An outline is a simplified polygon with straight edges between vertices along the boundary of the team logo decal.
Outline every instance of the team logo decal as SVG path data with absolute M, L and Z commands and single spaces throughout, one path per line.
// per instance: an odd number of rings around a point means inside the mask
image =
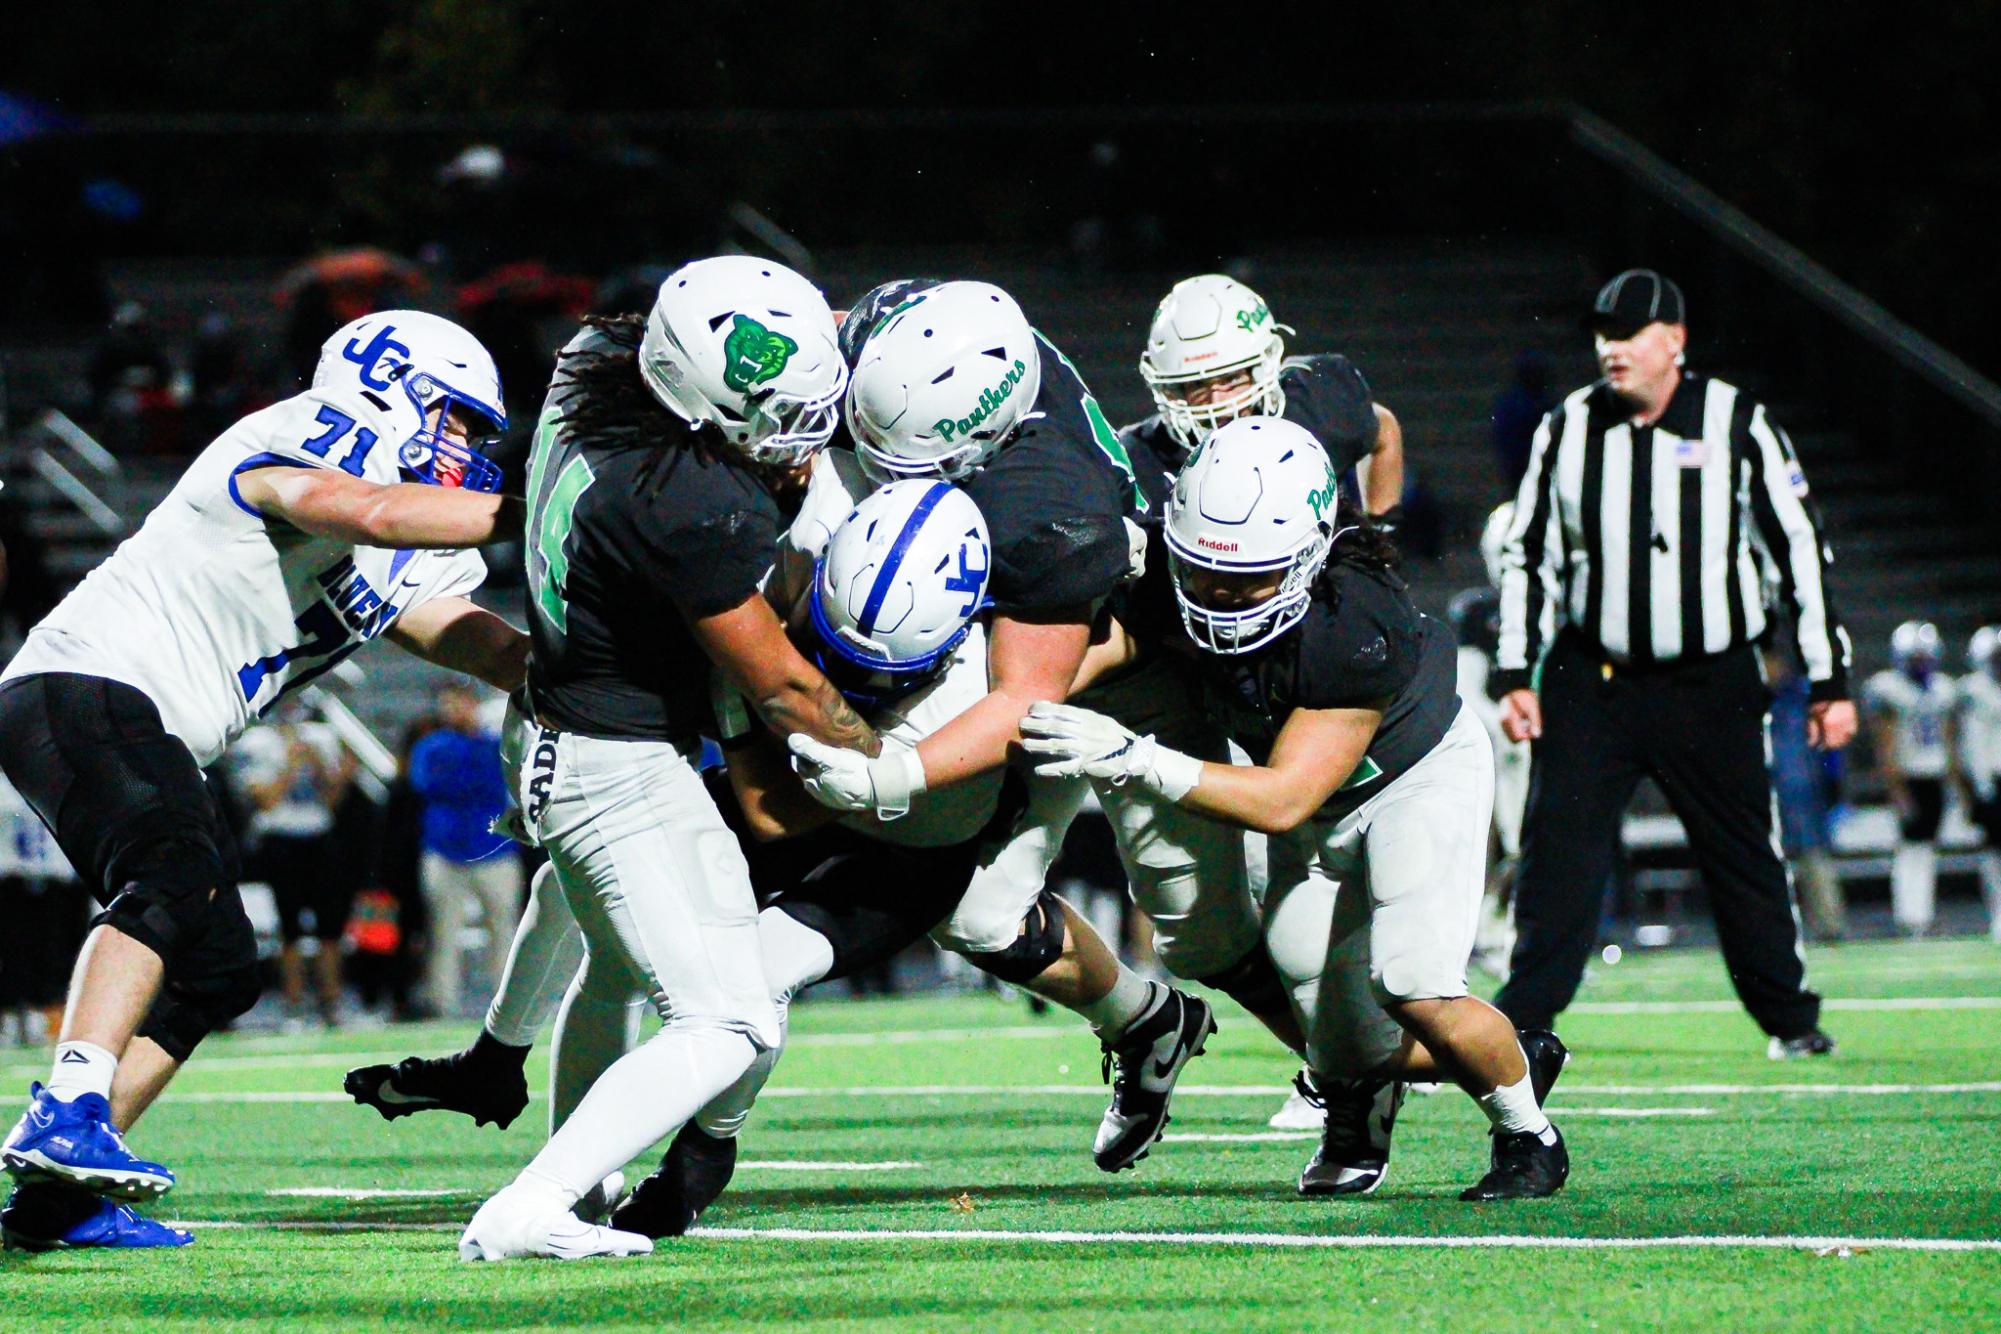
M 1260 299 L 1254 308 L 1237 310 L 1235 317 L 1242 330 L 1250 332 L 1270 319 L 1269 307 Z
M 754 319 L 744 314 L 737 314 L 724 343 L 725 362 L 723 376 L 726 385 L 741 394 L 781 374 L 799 346 L 793 339 L 770 330 Z

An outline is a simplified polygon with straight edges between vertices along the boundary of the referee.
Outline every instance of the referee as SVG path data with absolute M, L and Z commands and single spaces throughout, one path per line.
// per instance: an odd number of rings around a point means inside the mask
M 1768 565 L 1790 610 L 1811 691 L 1808 731 L 1814 745 L 1838 749 L 1854 736 L 1857 714 L 1848 694 L 1849 645 L 1825 586 L 1829 560 L 1792 444 L 1755 399 L 1723 380 L 1685 370 L 1685 307 L 1679 287 L 1656 272 L 1637 268 L 1618 275 L 1599 291 L 1588 319 L 1603 379 L 1571 394 L 1540 423 L 1504 546 L 1496 690 L 1503 729 L 1513 740 L 1536 739 L 1516 896 L 1517 938 L 1509 979 L 1495 1002 L 1521 1028 L 1549 1027 L 1574 996 L 1592 947 L 1622 814 L 1642 776 L 1653 776 L 1682 822 L 1709 890 L 1724 958 L 1743 1005 L 1768 1034 L 1773 1059 L 1831 1053 L 1835 1043 L 1818 1029 L 1820 997 L 1808 989 L 1789 873 L 1781 858 L 1765 736 L 1768 697 L 1753 644 L 1768 627 L 1761 593 Z

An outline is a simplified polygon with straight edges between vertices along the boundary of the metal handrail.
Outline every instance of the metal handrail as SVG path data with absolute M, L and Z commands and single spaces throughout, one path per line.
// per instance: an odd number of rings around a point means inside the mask
M 69 447 L 85 465 L 101 477 L 113 477 L 121 475 L 123 469 L 115 456 L 83 428 L 61 410 L 52 407 L 44 411 L 36 424 L 41 430 Z
M 34 472 L 75 507 L 106 537 L 121 538 L 125 535 L 125 525 L 118 514 L 46 448 L 37 447 L 28 454 L 28 461 Z
M 1587 110 L 1571 107 L 1569 114 L 1571 140 L 1697 224 L 1921 378 L 1990 423 L 2001 427 L 2001 386 L 1907 324 L 1615 126 Z

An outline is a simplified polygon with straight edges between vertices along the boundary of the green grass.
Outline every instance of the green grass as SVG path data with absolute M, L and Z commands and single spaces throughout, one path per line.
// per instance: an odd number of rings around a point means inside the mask
M 177 1167 L 182 1183 L 159 1212 L 186 1220 L 235 1222 L 177 1253 L 10 1255 L 0 1263 L 0 1330 L 143 1326 L 218 1329 L 279 1319 L 315 1328 L 598 1326 L 661 1329 L 1299 1330 L 1986 1329 L 2001 1327 L 2001 1252 L 1868 1251 L 1845 1257 L 1785 1249 L 1302 1248 L 982 1239 L 684 1238 L 642 1261 L 460 1265 L 453 1230 L 538 1147 L 541 1103 L 503 1134 L 439 1114 L 388 1123 L 348 1103 L 203 1099 L 199 1094 L 334 1092 L 348 1063 L 457 1046 L 465 1029 L 434 1027 L 311 1038 L 248 1037 L 213 1041 L 134 1135 L 135 1147 Z M 1748 1236 L 1752 1237 L 2001 1238 L 2001 1091 L 1815 1094 L 1783 1085 L 1960 1084 L 2001 1080 L 2001 1008 L 1832 1009 L 1825 1018 L 1843 1051 L 1813 1065 L 1768 1063 L 1757 1030 L 1734 1008 L 1659 1009 L 1729 999 L 1712 954 L 1639 957 L 1594 973 L 1564 1031 L 1576 1054 L 1552 1103 L 1574 1155 L 1570 1188 L 1553 1200 L 1474 1208 L 1453 1198 L 1484 1166 L 1483 1120 L 1452 1090 L 1405 1105 L 1389 1185 L 1364 1202 L 1300 1201 L 1291 1187 L 1310 1142 L 1165 1143 L 1135 1172 L 1107 1178 L 1090 1164 L 1087 1146 L 1101 1106 L 1096 1043 L 1067 1015 L 1031 1020 L 1017 1004 L 983 996 L 801 1004 L 788 1056 L 742 1142 L 746 1160 L 917 1161 L 922 1167 L 870 1172 L 746 1170 L 703 1222 L 720 1229 L 1287 1234 L 1391 1238 Z M 1814 955 L 1814 980 L 1831 998 L 2001 997 L 2001 950 L 1979 942 L 1844 947 Z M 1293 1067 L 1240 1014 L 1225 1010 L 1223 1031 L 1184 1081 L 1221 1092 L 1179 1099 L 1172 1134 L 1261 1132 Z M 307 1186 L 451 1192 L 357 1201 L 269 1194 Z M 38 1056 L 0 1057 L 16 1085 L 42 1072 Z M 1590 1111 L 1706 1108 L 1706 1114 L 1636 1118 Z M 874 1092 L 915 1086 L 1001 1088 L 987 1093 Z M 1739 1091 L 1662 1091 L 1697 1084 Z

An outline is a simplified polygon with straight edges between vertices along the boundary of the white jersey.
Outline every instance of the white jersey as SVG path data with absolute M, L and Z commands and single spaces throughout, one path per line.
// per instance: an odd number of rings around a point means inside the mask
M 1501 728 L 1499 705 L 1486 691 L 1493 664 L 1484 650 L 1464 644 L 1457 649 L 1457 692 L 1465 708 L 1478 720 L 1487 733 L 1494 752 L 1496 773 L 1494 807 L 1494 823 L 1504 857 L 1518 857 L 1529 783 L 1531 752 L 1529 742 L 1512 742 Z
M 1961 768 L 1983 799 L 1992 799 L 2001 783 L 2001 682 L 1984 670 L 1964 676 L 1959 683 Z
M 881 822 L 863 813 L 841 815 L 840 822 L 861 833 L 899 846 L 943 847 L 976 837 L 994 816 L 1006 770 L 995 768 L 948 786 L 913 795 L 910 812 L 895 821 Z M 990 693 L 984 620 L 976 620 L 940 675 L 907 697 L 871 711 L 868 720 L 882 738 L 885 746 L 913 747 Z
M 780 542 L 778 557 L 766 579 L 765 594 L 782 617 L 788 617 L 811 588 L 814 568 L 836 530 L 873 487 L 850 451 L 829 449 L 817 454 L 800 509 Z M 871 711 L 868 720 L 887 745 L 912 747 L 990 693 L 984 624 L 976 620 L 942 672 L 925 686 L 893 704 Z M 906 816 L 885 823 L 861 813 L 844 814 L 839 821 L 856 831 L 901 846 L 928 847 L 948 846 L 975 837 L 994 815 L 1004 774 L 999 769 L 948 787 L 915 795 Z
M 245 731 L 230 752 L 231 769 L 243 796 L 251 799 L 252 790 L 279 782 L 290 767 L 292 746 L 296 743 L 308 746 L 318 760 L 320 774 L 332 776 L 340 765 L 340 745 L 330 726 L 320 722 L 256 725 Z M 304 772 L 272 807 L 255 809 L 248 820 L 248 831 L 254 841 L 265 836 L 316 837 L 332 832 L 335 814 L 327 784 Z
M 1871 711 L 1895 728 L 1895 753 L 1898 766 L 1906 776 L 1916 778 L 1942 778 L 1949 772 L 1951 761 L 1946 739 L 1947 724 L 1956 706 L 1957 690 L 1952 678 L 1939 672 L 1922 686 L 1900 671 L 1882 670 L 1871 676 L 1864 687 L 1864 699 Z
M 33 632 L 0 680 L 56 671 L 113 679 L 142 691 L 159 708 L 166 730 L 186 744 L 199 765 L 211 765 L 244 728 L 283 694 L 329 670 L 415 605 L 473 591 L 484 579 L 485 565 L 473 551 L 400 551 L 356 546 L 338 539 L 309 535 L 252 511 L 237 492 L 237 474 L 268 465 L 338 468 L 375 484 L 401 481 L 392 416 L 355 390 L 312 390 L 244 418 L 205 448 L 141 528 L 83 580 Z

